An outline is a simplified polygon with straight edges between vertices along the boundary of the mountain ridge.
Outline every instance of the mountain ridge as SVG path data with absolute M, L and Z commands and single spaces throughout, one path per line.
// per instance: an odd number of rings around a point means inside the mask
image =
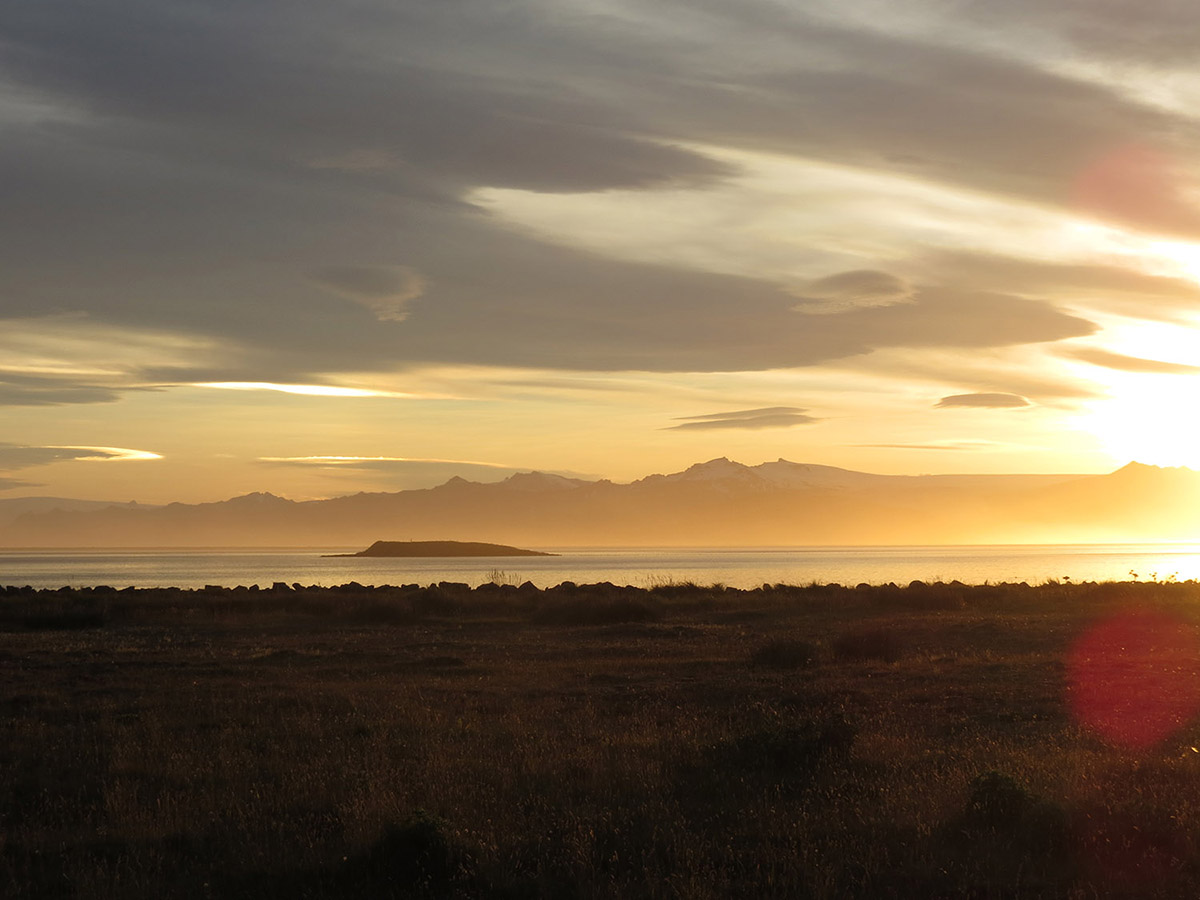
M 0 525 L 0 547 L 271 546 L 344 546 L 386 540 L 466 539 L 518 546 L 718 546 L 852 544 L 1072 543 L 1189 540 L 1200 537 L 1200 472 L 1133 463 L 1102 475 L 882 475 L 781 459 L 750 466 L 719 456 L 675 473 L 649 475 L 628 483 L 573 478 L 536 471 L 517 473 L 500 482 L 480 483 L 455 476 L 435 487 L 405 491 L 349 494 L 322 500 L 292 500 L 266 492 L 253 492 L 221 501 L 160 506 L 104 505 L 98 508 L 29 510 Z

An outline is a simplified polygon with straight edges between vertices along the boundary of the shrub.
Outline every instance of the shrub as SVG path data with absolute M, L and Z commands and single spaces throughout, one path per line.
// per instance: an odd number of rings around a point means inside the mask
M 346 860 L 340 879 L 345 887 L 354 891 L 353 896 L 453 896 L 464 877 L 467 862 L 466 855 L 453 843 L 448 822 L 419 809 L 401 824 L 389 826 L 379 840 L 364 853 Z
M 976 777 L 972 783 L 964 817 L 968 823 L 1004 830 L 1012 830 L 1026 816 L 1034 804 L 1034 800 L 1026 789 L 1009 776 L 996 771 L 990 771 Z
M 988 771 L 978 776 L 972 781 L 967 802 L 961 816 L 951 826 L 958 835 L 968 838 L 978 852 L 981 846 L 980 839 L 986 836 L 1001 840 L 1002 845 L 1024 852 L 1029 859 L 1045 864 L 1056 864 L 1069 855 L 1069 827 L 1066 813 L 1062 808 L 1035 795 L 1009 775 L 996 771 Z

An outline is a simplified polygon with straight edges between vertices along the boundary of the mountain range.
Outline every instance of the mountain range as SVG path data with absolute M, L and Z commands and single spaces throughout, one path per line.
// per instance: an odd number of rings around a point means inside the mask
M 1104 475 L 881 475 L 782 460 L 750 467 L 721 457 L 669 475 L 655 474 L 623 485 L 531 471 L 495 483 L 477 483 L 457 477 L 430 489 L 348 495 L 325 500 L 293 501 L 267 493 L 252 493 L 220 502 L 155 506 L 34 498 L 0 499 L 0 547 L 359 547 L 380 540 L 472 540 L 542 548 L 577 546 L 765 546 L 887 544 L 1085 543 L 1200 540 L 1200 473 L 1184 468 L 1162 468 L 1134 463 Z

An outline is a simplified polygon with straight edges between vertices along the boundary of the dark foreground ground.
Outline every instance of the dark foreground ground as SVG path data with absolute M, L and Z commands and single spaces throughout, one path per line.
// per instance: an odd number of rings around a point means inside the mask
M 675 584 L 647 590 L 599 585 L 553 589 L 439 587 L 173 591 L 0 591 L 0 897 L 162 898 L 589 897 L 1200 897 L 1200 697 L 1195 640 L 1200 584 L 1131 584 L 770 588 L 747 592 Z

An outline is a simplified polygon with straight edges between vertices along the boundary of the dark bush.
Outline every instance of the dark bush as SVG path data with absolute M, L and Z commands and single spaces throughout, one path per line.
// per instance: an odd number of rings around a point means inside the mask
M 995 881 L 1018 865 L 1024 866 L 1029 896 L 1059 895 L 1062 886 L 1073 877 L 1074 866 L 1070 824 L 1066 812 L 1059 806 L 1035 795 L 1011 776 L 991 770 L 973 779 L 963 812 L 942 827 L 940 841 L 949 853 L 948 859 L 958 858 L 954 865 L 978 878 Z
M 989 771 L 975 778 L 972 783 L 964 817 L 968 823 L 1004 830 L 1010 830 L 1017 826 L 1028 813 L 1034 804 L 1034 799 L 1026 789 L 1009 776 L 995 771 Z
M 403 823 L 388 827 L 380 839 L 364 853 L 347 860 L 341 873 L 341 880 L 354 896 L 389 897 L 451 896 L 457 894 L 466 868 L 466 857 L 452 840 L 449 827 L 445 821 L 422 810 L 418 810 Z

